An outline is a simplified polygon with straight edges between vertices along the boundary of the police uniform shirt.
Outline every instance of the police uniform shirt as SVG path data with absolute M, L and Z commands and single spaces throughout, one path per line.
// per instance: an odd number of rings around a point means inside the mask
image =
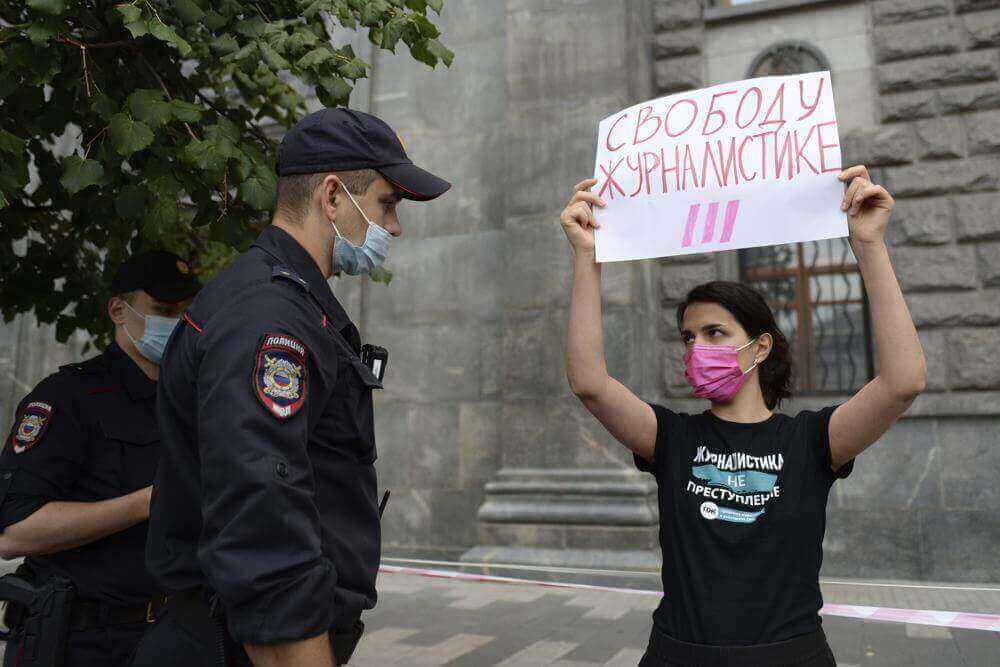
M 155 414 L 156 384 L 113 342 L 104 353 L 82 363 L 62 367 L 58 372 L 42 381 L 19 405 L 13 427 L 0 455 L 0 525 L 5 529 L 53 501 L 94 502 L 119 497 L 141 489 L 153 482 L 160 447 Z M 29 557 L 25 560 L 39 581 L 57 573 L 73 580 L 79 597 L 120 605 L 140 605 L 158 593 L 144 565 L 144 549 L 148 523 L 143 522 L 128 529 L 84 545 L 56 553 Z
M 239 642 L 262 644 L 301 639 L 347 627 L 377 600 L 374 586 L 380 555 L 380 530 L 377 504 L 372 389 L 382 386 L 359 357 L 360 337 L 311 257 L 289 234 L 273 225 L 266 228 L 252 247 L 199 293 L 166 347 L 157 408 L 164 442 L 163 457 L 154 486 L 146 564 L 168 594 L 204 586 L 218 595 L 224 606 L 231 635 Z

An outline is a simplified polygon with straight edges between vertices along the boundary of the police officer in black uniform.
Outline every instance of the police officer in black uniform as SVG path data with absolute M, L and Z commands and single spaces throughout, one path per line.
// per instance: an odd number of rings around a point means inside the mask
M 380 387 L 386 356 L 361 345 L 359 333 L 326 282 L 333 273 L 364 274 L 384 262 L 391 238 L 402 234 L 395 207 L 400 199 L 430 200 L 444 193 L 451 185 L 412 164 L 397 133 L 375 116 L 344 109 L 324 109 L 303 119 L 285 135 L 278 152 L 278 201 L 273 220 L 252 246 L 200 293 L 169 342 L 158 402 L 164 452 L 154 486 L 147 557 L 150 570 L 169 595 L 163 615 L 139 646 L 135 666 L 241 664 L 294 666 L 345 664 L 360 633 L 360 613 L 376 603 L 375 580 L 380 558 L 380 533 L 371 391 Z
M 106 308 L 115 328 L 114 340 L 103 353 L 84 362 L 65 366 L 39 384 L 18 406 L 13 428 L 0 453 L 0 555 L 7 559 L 26 556 L 16 575 L 30 586 L 44 586 L 55 578 L 71 582 L 75 600 L 67 604 L 68 637 L 63 664 L 74 667 L 126 665 L 163 598 L 145 566 L 144 555 L 150 492 L 160 450 L 155 409 L 156 384 L 163 347 L 180 313 L 200 287 L 184 260 L 170 252 L 156 251 L 137 255 L 119 267 Z M 59 631 L 47 626 L 42 636 L 17 631 L 28 610 L 10 605 L 6 619 L 15 631 L 5 650 L 4 666 L 32 664 L 34 653 L 58 641 Z

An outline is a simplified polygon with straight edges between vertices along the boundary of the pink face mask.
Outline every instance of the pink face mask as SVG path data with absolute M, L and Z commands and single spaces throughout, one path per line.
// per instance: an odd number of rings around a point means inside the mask
M 685 378 L 695 391 L 695 395 L 719 403 L 729 403 L 743 385 L 749 372 L 758 365 L 756 363 L 745 371 L 741 370 L 737 353 L 755 342 L 755 337 L 743 346 L 738 348 L 731 345 L 694 344 L 685 354 Z

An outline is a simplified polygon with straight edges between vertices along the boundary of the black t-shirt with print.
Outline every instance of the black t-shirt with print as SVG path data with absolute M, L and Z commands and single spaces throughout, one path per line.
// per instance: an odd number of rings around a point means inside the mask
M 816 412 L 804 411 L 793 417 L 776 413 L 766 421 L 750 424 L 727 422 L 707 411 L 698 415 L 678 414 L 654 404 L 658 427 L 653 464 L 635 456 L 638 469 L 654 474 L 658 482 L 663 598 L 653 616 L 655 627 L 673 638 L 692 643 L 715 645 L 751 645 L 780 641 L 817 630 L 821 623 L 818 612 L 823 603 L 818 581 L 821 563 L 827 499 L 834 480 L 851 474 L 853 459 L 834 473 L 830 464 L 828 425 L 834 406 Z

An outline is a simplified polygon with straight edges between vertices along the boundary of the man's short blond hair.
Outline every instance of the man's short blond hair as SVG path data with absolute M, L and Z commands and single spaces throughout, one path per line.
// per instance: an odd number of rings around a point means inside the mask
M 353 195 L 363 195 L 374 181 L 379 177 L 379 173 L 372 169 L 357 170 L 296 175 L 279 177 L 277 183 L 277 209 L 292 221 L 299 221 L 308 214 L 309 203 L 315 190 L 328 175 L 333 174 L 337 176 L 345 188 Z

